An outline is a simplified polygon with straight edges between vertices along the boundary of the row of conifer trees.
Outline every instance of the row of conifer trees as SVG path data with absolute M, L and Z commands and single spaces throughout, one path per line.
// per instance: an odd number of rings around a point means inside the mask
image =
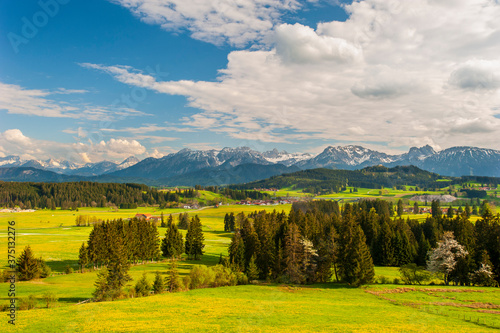
M 471 276 L 482 267 L 490 266 L 495 280 L 500 282 L 500 217 L 493 214 L 487 203 L 484 204 L 482 218 L 473 224 L 465 212 L 455 216 L 440 214 L 439 202 L 433 202 L 435 213 L 422 221 L 393 217 L 391 203 L 383 200 L 363 200 L 357 203 L 344 205 L 341 210 L 337 202 L 325 201 L 302 202 L 293 205 L 290 214 L 274 212 L 255 212 L 246 217 L 243 213 L 226 215 L 224 222 L 225 231 L 235 231 L 229 249 L 229 263 L 250 277 L 304 283 L 334 279 L 341 280 L 355 285 L 370 282 L 373 278 L 373 264 L 384 266 L 403 266 L 411 263 L 423 267 L 427 266 L 431 250 L 436 248 L 446 232 L 452 232 L 456 240 L 464 249 L 467 255 L 457 258 L 452 270 L 448 272 L 449 278 L 456 283 L 467 285 L 471 283 Z

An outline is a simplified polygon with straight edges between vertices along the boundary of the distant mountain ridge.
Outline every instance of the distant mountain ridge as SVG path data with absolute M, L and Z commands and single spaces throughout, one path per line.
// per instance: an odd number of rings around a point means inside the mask
M 120 163 L 105 161 L 81 165 L 61 160 L 34 160 L 24 161 L 16 156 L 0 157 L 0 169 L 22 167 L 54 172 L 63 175 L 96 179 L 100 181 L 104 179 L 117 182 L 139 179 L 152 184 L 191 185 L 195 180 L 201 184 L 212 185 L 224 185 L 233 182 L 245 182 L 267 178 L 277 173 L 320 168 L 350 170 L 357 170 L 371 166 L 382 165 L 389 167 L 412 165 L 421 169 L 447 176 L 479 176 L 500 177 L 500 151 L 473 147 L 453 147 L 437 152 L 429 145 L 418 148 L 413 146 L 407 153 L 392 155 L 355 145 L 327 147 L 318 155 L 303 153 L 290 153 L 275 149 L 265 152 L 259 152 L 247 147 L 231 148 L 224 148 L 220 150 L 192 150 L 187 148 L 160 158 L 147 158 L 141 161 L 132 156 Z M 255 170 L 248 167 L 240 167 L 238 172 L 245 170 L 242 176 L 229 176 L 235 167 L 253 165 Z
M 87 176 L 96 176 L 124 169 L 134 165 L 140 161 L 132 155 L 119 164 L 114 162 L 104 161 L 93 163 L 80 164 L 71 162 L 64 160 L 49 159 L 47 160 L 29 160 L 23 161 L 19 156 L 7 156 L 5 157 L 0 157 L 0 168 L 6 168 L 19 167 L 41 169 L 39 170 L 50 171 L 64 175 Z

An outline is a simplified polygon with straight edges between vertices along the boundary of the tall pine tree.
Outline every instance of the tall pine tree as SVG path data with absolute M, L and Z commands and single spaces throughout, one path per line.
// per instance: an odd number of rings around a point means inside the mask
M 188 229 L 186 236 L 185 247 L 185 251 L 189 259 L 199 260 L 203 254 L 204 242 L 204 237 L 201 222 L 197 215 L 192 218 L 189 224 Z
M 341 225 L 339 233 L 339 249 L 337 261 L 338 261 L 338 270 L 342 280 L 354 286 L 358 286 L 363 284 L 372 283 L 374 276 L 374 268 L 372 258 L 367 245 L 366 242 L 365 236 L 360 226 L 349 213 L 344 215 L 343 222 Z

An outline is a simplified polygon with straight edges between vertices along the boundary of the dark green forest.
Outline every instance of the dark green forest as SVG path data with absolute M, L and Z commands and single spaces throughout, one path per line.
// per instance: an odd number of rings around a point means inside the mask
M 343 170 L 317 169 L 305 170 L 278 176 L 274 176 L 268 179 L 244 184 L 233 185 L 229 188 L 240 189 L 267 188 L 282 188 L 303 189 L 304 192 L 311 193 L 337 193 L 343 190 L 348 186 L 358 188 L 382 189 L 383 188 L 396 188 L 401 189 L 405 186 L 417 187 L 423 190 L 443 188 L 443 182 L 438 181 L 447 178 L 446 185 L 453 185 L 476 181 L 483 183 L 496 185 L 500 183 L 500 178 L 486 177 L 474 177 L 470 176 L 458 178 L 448 177 L 443 177 L 434 173 L 422 170 L 414 166 L 398 166 L 393 168 L 389 168 L 382 166 L 374 166 L 365 168 L 361 170 Z
M 76 209 L 80 207 L 100 207 L 113 206 L 121 208 L 137 208 L 137 206 L 151 206 L 170 207 L 175 206 L 184 199 L 196 198 L 197 192 L 202 187 L 166 191 L 162 191 L 140 184 L 99 183 L 91 182 L 45 183 L 13 182 L 0 182 L 0 207 L 13 207 L 18 206 L 24 209 L 54 209 L 58 207 L 65 209 Z M 215 193 L 220 193 L 230 199 L 239 200 L 248 198 L 257 199 L 269 198 L 269 195 L 254 191 L 230 189 L 226 188 L 210 187 Z
M 372 282 L 373 276 L 373 265 L 401 267 L 410 264 L 422 267 L 427 266 L 431 249 L 437 248 L 442 237 L 452 232 L 454 238 L 468 254 L 459 258 L 451 271 L 447 272 L 447 280 L 461 285 L 482 284 L 472 278 L 484 267 L 491 266 L 494 280 L 500 282 L 500 217 L 493 214 L 486 202 L 482 208 L 482 218 L 473 224 L 470 220 L 467 211 L 457 215 L 442 215 L 438 200 L 433 202 L 433 214 L 423 222 L 408 219 L 394 218 L 392 203 L 382 200 L 363 200 L 357 203 L 345 204 L 342 209 L 335 201 L 320 201 L 294 203 L 290 214 L 258 212 L 246 216 L 242 213 L 235 215 L 227 215 L 225 219 L 225 230 L 235 230 L 229 249 L 229 264 L 250 276 L 255 275 L 259 278 L 300 283 L 324 282 L 332 279 L 356 285 Z

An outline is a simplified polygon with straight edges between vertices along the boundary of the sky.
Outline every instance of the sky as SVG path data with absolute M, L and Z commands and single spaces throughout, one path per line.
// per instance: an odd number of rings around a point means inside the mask
M 246 146 L 262 152 L 275 148 L 292 152 L 320 153 L 327 146 L 355 144 L 388 153 L 401 153 L 414 146 L 432 145 L 436 150 L 465 145 L 500 150 L 500 0 L 364 0 L 360 1 L 304 0 L 50 0 L 31 1 L 5 0 L 0 2 L 0 156 L 17 155 L 25 159 L 64 159 L 79 163 L 96 162 L 104 160 L 120 161 L 132 155 L 139 158 L 158 157 L 186 148 L 203 150 Z

